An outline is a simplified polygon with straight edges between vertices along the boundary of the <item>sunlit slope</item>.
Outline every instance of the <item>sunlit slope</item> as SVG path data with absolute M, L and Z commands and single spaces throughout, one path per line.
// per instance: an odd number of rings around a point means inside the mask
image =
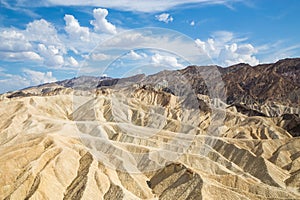
M 197 106 L 187 106 L 185 100 L 168 92 L 146 88 L 134 88 L 116 89 L 99 89 L 90 93 L 60 87 L 61 89 L 47 95 L 7 98 L 3 96 L 0 102 L 0 199 L 175 199 L 214 199 L 300 199 L 300 143 L 299 138 L 293 137 L 286 127 L 289 118 L 279 117 L 290 108 L 290 115 L 299 115 L 299 109 L 280 105 L 275 106 L 267 103 L 254 109 L 265 114 L 277 111 L 280 115 L 275 117 L 250 115 L 238 106 L 231 106 L 221 102 L 213 102 L 204 95 L 197 95 Z M 224 109 L 215 107 L 216 104 L 222 104 Z

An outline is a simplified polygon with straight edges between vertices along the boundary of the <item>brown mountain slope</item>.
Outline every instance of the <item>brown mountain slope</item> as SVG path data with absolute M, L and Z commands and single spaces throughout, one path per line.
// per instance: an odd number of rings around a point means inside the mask
M 300 82 L 298 77 L 300 77 L 300 59 L 285 59 L 273 64 L 260 65 L 253 67 L 246 65 L 239 65 L 228 68 L 224 70 L 223 76 L 223 80 L 226 82 L 228 99 L 228 103 L 235 102 L 240 102 L 245 99 L 262 102 L 270 101 L 274 101 L 288 105 L 291 104 L 295 105 L 299 105 L 300 101 Z
M 268 101 L 277 102 L 287 105 L 300 105 L 300 82 L 298 77 L 300 77 L 300 58 L 295 58 L 293 59 L 289 59 L 281 60 L 273 64 L 266 64 L 255 66 L 251 66 L 247 64 L 239 64 L 225 68 L 218 67 L 225 85 L 227 98 L 227 103 L 231 104 L 234 103 L 240 103 L 242 102 L 247 104 L 260 103 L 264 103 Z M 180 72 L 185 75 L 195 89 L 197 93 L 208 94 L 208 91 L 206 90 L 204 81 L 201 79 L 203 72 L 209 70 L 209 67 L 203 67 L 191 66 L 184 69 Z

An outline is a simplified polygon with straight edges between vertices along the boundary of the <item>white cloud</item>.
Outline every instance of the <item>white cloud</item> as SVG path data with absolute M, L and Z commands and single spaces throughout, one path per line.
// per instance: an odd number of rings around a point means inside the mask
M 149 1 L 135 0 L 118 0 L 110 1 L 88 0 L 90 1 L 72 0 L 64 1 L 58 0 L 47 0 L 44 4 L 48 5 L 56 6 L 54 5 L 73 6 L 91 6 L 111 8 L 122 10 L 130 11 L 147 12 L 154 12 L 165 11 L 176 6 L 181 6 L 187 4 L 193 4 L 197 5 L 202 4 L 222 4 L 226 6 L 230 5 L 232 3 L 236 2 L 240 2 L 240 0 L 184 0 L 186 1 L 178 0 L 153 0 Z
M 240 63 L 247 63 L 251 65 L 256 65 L 260 62 L 255 56 L 258 51 L 252 44 L 248 43 L 239 43 L 241 42 L 245 42 L 246 38 L 240 38 L 236 37 L 232 32 L 219 31 L 212 34 L 212 38 L 210 38 L 205 41 L 198 39 L 195 40 L 196 45 L 200 48 L 214 61 L 219 65 L 226 66 L 235 64 Z
M 217 52 L 216 49 L 215 44 L 215 40 L 211 38 L 208 38 L 206 42 L 199 39 L 196 39 L 195 41 L 196 45 L 202 49 L 203 51 L 209 55 L 211 53 Z
M 43 44 L 38 44 L 38 51 L 41 56 L 43 56 L 44 60 L 44 62 L 47 66 L 58 67 L 62 66 L 64 63 L 64 59 L 63 54 L 60 49 L 52 45 L 46 46 Z
M 35 52 L 34 51 L 33 47 L 28 38 L 25 34 L 21 32 L 22 31 L 7 29 L 9 30 L 4 30 L 0 32 L 0 58 L 4 60 L 18 61 L 21 60 L 42 60 L 42 58 Z
M 138 30 L 136 31 L 131 31 L 122 33 L 124 34 L 119 34 L 118 37 L 114 37 L 110 39 L 102 44 L 103 46 L 116 47 L 125 48 L 129 46 L 133 46 L 135 44 L 141 44 L 148 43 L 152 38 L 146 36 Z
M 215 40 L 217 40 L 217 42 L 223 44 L 229 42 L 231 42 L 234 38 L 235 40 L 234 35 L 234 33 L 227 31 L 217 31 L 212 34 L 212 38 Z
M 43 59 L 36 53 L 31 51 L 15 52 L 1 52 L 0 50 L 0 58 L 4 60 L 18 61 L 29 60 L 34 60 L 39 61 Z
M 163 22 L 168 23 L 173 21 L 173 17 L 169 14 L 167 13 L 163 13 L 159 15 L 156 15 L 155 18 L 159 21 Z
M 41 72 L 28 69 L 24 69 L 23 71 L 24 73 L 24 77 L 28 80 L 29 80 L 31 85 L 36 85 L 45 83 L 54 82 L 58 80 L 54 77 L 53 76 L 51 71 L 45 72 Z
M 66 53 L 66 48 L 65 46 L 59 38 L 56 28 L 50 23 L 43 19 L 39 19 L 41 20 L 34 20 L 34 21 L 27 24 L 26 29 L 24 32 L 25 35 L 31 43 L 33 47 L 32 51 L 33 51 L 41 57 L 44 62 L 45 65 L 49 67 L 60 67 L 64 65 L 64 56 Z
M 236 50 L 236 53 L 243 55 L 245 55 L 257 53 L 257 49 L 256 49 L 250 44 L 242 44 L 241 46 L 240 44 Z
M 106 39 L 107 35 L 90 32 L 88 28 L 80 26 L 79 22 L 71 15 L 65 15 L 64 19 L 66 23 L 65 29 L 66 33 L 58 33 L 55 27 L 47 21 L 43 19 L 33 21 L 27 24 L 25 29 L 1 28 L 0 31 L 0 59 L 7 61 L 35 61 L 39 64 L 43 63 L 45 67 L 57 68 L 68 67 L 72 66 L 73 67 L 80 66 L 74 55 L 71 59 L 69 52 L 72 51 L 79 56 L 82 55 L 87 54 L 100 42 Z
M 87 27 L 81 27 L 77 19 L 72 15 L 67 15 L 67 13 L 64 17 L 65 23 L 66 23 L 65 30 L 69 35 L 72 39 L 79 39 L 83 41 L 89 41 L 89 28 Z
M 0 89 L 0 93 L 3 93 L 8 91 L 12 91 L 23 88 L 30 86 L 30 81 L 28 80 L 24 77 L 19 75 L 15 75 L 9 74 L 0 73 L 0 83 L 1 85 Z
M 264 63 L 277 62 L 275 61 L 289 57 L 299 57 L 300 46 L 299 44 L 295 44 L 290 46 L 286 46 L 285 43 L 287 41 L 281 40 L 278 41 L 273 43 L 264 44 L 258 47 L 257 48 L 261 57 L 261 61 Z
M 133 49 L 160 49 L 167 52 L 170 52 L 175 55 L 180 55 L 181 59 L 182 58 L 190 63 L 199 64 L 206 64 L 210 61 L 207 56 L 200 52 L 192 39 L 175 31 L 169 29 L 153 28 L 144 28 L 123 32 L 108 40 L 101 44 L 101 48 L 98 49 L 102 52 L 105 52 L 105 50 L 113 49 L 118 53 L 117 57 L 121 56 L 126 53 Z
M 79 65 L 78 61 L 73 57 L 71 56 L 66 59 L 67 61 L 67 65 L 72 66 L 70 67 L 75 67 L 79 66 Z
M 43 61 L 46 67 L 57 66 L 55 67 L 64 65 L 64 55 L 66 54 L 66 50 L 65 46 L 61 41 L 54 26 L 50 23 L 43 19 L 38 20 L 34 20 L 33 22 L 28 23 L 25 30 L 11 29 L 6 29 L 0 32 L 0 58 L 4 60 L 15 61 L 22 61 L 31 60 L 40 62 Z
M 33 47 L 29 40 L 24 33 L 20 32 L 22 31 L 7 29 L 9 30 L 4 30 L 0 32 L 0 59 L 5 60 L 13 61 L 32 60 L 42 60 L 42 58 L 35 52 L 34 51 Z
M 158 53 L 155 53 L 151 58 L 151 63 L 156 66 L 160 66 L 177 67 L 175 68 L 179 67 L 179 68 L 183 67 L 183 65 L 179 63 L 177 58 L 172 56 L 166 55 L 162 55 Z
M 55 28 L 52 24 L 47 21 L 43 19 L 39 19 L 41 20 L 34 20 L 34 21 L 27 24 L 26 29 L 24 33 L 29 41 L 35 42 L 37 41 L 44 44 L 50 45 L 62 45 L 61 42 L 58 37 L 57 32 Z
M 195 41 L 196 45 L 200 48 L 205 51 L 206 49 L 206 42 L 203 41 L 197 38 Z
M 53 75 L 51 71 L 45 72 L 36 71 L 28 69 L 23 69 L 23 74 L 17 75 L 13 74 L 5 73 L 5 70 L 1 71 L 0 72 L 0 85 L 1 83 L 0 93 L 2 93 L 8 91 L 13 91 L 18 89 L 22 89 L 32 85 L 37 85 L 45 83 L 57 81 L 57 80 Z
M 108 22 L 106 18 L 108 14 L 108 10 L 106 9 L 98 8 L 93 10 L 93 15 L 95 19 L 90 21 L 90 24 L 94 26 L 94 30 L 97 32 L 101 32 L 111 34 L 115 34 L 117 33 L 116 28 L 114 25 L 109 22 Z
M 0 33 L 0 51 L 9 51 L 18 52 L 31 50 L 32 46 L 28 40 L 26 38 L 24 34 L 15 30 L 5 30 L 1 32 Z
M 131 51 L 127 54 L 126 55 L 126 59 L 135 60 L 137 60 L 142 59 L 147 57 L 147 55 L 143 53 L 140 54 L 135 52 L 134 50 L 129 50 Z
M 90 56 L 91 59 L 95 61 L 102 61 L 107 60 L 111 58 L 110 55 L 105 54 L 101 53 L 92 53 Z
M 225 48 L 222 49 L 219 56 L 219 60 L 223 63 L 227 65 L 231 65 L 239 63 L 247 63 L 251 65 L 257 65 L 259 62 L 253 54 L 257 52 L 251 44 L 239 45 L 235 43 L 231 44 L 233 45 L 225 45 Z
M 191 21 L 190 24 L 192 26 L 196 25 L 195 24 L 195 21 Z

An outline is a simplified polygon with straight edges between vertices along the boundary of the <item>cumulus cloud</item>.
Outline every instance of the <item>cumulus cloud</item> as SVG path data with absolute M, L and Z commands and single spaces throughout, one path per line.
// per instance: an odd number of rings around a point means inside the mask
M 233 33 L 224 31 L 221 31 L 213 33 L 212 38 L 210 38 L 205 41 L 198 39 L 195 40 L 196 45 L 204 52 L 214 61 L 218 63 L 217 64 L 225 66 L 231 65 L 239 63 L 248 63 L 251 65 L 257 65 L 260 61 L 254 56 L 258 51 L 252 44 L 246 43 L 242 43 L 246 40 L 243 38 L 236 38 Z
M 15 52 L 28 51 L 32 49 L 32 46 L 28 40 L 23 33 L 21 33 L 15 30 L 5 30 L 1 32 L 0 33 L 0 51 L 8 51 Z
M 30 43 L 32 42 L 30 37 L 28 37 L 27 32 L 17 30 L 13 30 L 9 29 L 8 30 L 4 30 L 0 32 L 0 58 L 4 60 L 18 61 L 23 60 L 35 60 L 39 61 L 42 60 L 41 56 L 36 52 L 35 51 L 33 45 Z
M 30 42 L 23 33 L 15 30 L 5 30 L 0 32 L 0 58 L 3 60 L 10 60 L 14 61 L 25 60 L 42 60 L 42 59 L 38 54 L 34 52 L 32 44 Z
M 72 51 L 78 55 L 88 53 L 91 49 L 95 47 L 95 43 L 90 40 L 91 37 L 93 41 L 100 41 L 103 35 L 92 33 L 92 37 L 88 28 L 80 26 L 78 20 L 71 15 L 65 15 L 64 18 L 66 24 L 64 28 L 67 33 L 58 33 L 55 27 L 49 22 L 43 19 L 33 21 L 27 24 L 25 29 L 5 28 L 0 29 L 0 59 L 7 61 L 35 61 L 39 63 L 43 63 L 45 67 L 70 67 L 70 66 L 74 67 L 79 66 L 79 64 L 75 57 L 70 57 L 69 52 Z
M 38 50 L 39 54 L 43 56 L 44 60 L 44 63 L 48 66 L 58 67 L 63 65 L 64 64 L 64 60 L 61 50 L 56 47 L 52 45 L 47 46 L 43 44 L 38 44 Z
M 65 46 L 61 41 L 55 28 L 52 24 L 47 21 L 43 19 L 35 20 L 31 22 L 26 25 L 26 29 L 22 30 L 14 29 L 7 29 L 0 32 L 0 58 L 4 60 L 15 61 L 24 61 L 29 60 L 41 62 L 42 61 L 44 62 L 45 66 L 49 67 L 56 66 L 60 66 L 64 65 L 64 55 L 66 54 L 66 50 Z
M 54 77 L 53 76 L 51 71 L 45 72 L 36 71 L 28 69 L 24 69 L 23 72 L 24 72 L 24 76 L 29 82 L 30 80 L 30 84 L 36 85 L 45 83 L 54 82 L 58 80 Z
M 27 24 L 26 29 L 24 33 L 29 41 L 36 41 L 49 45 L 62 45 L 61 42 L 58 37 L 56 29 L 52 24 L 47 21 L 43 19 L 39 19 L 41 20 L 34 20 L 34 21 Z
M 0 89 L 0 93 L 3 93 L 8 91 L 12 91 L 26 87 L 30 86 L 30 81 L 28 80 L 24 77 L 20 75 L 6 74 L 0 72 L 0 78 L 1 76 L 0 82 L 1 86 Z
M 90 56 L 91 59 L 95 61 L 102 61 L 107 60 L 111 58 L 111 56 L 106 54 L 100 53 L 92 53 Z M 89 58 L 88 56 L 87 58 Z
M 129 50 L 131 51 L 127 54 L 126 53 L 126 58 L 132 60 L 137 60 L 142 59 L 147 57 L 147 55 L 143 53 L 138 53 L 133 50 Z
M 36 85 L 51 82 L 57 81 L 57 80 L 53 75 L 51 71 L 46 72 L 42 72 L 29 69 L 24 69 L 22 74 L 18 74 L 20 75 L 6 73 L 6 71 L 4 70 L 0 71 L 0 85 L 1 83 L 0 93 L 17 90 L 17 89 L 21 89 L 27 87 L 31 85 Z
M 65 29 L 65 30 L 69 35 L 71 38 L 75 39 L 79 39 L 83 41 L 89 41 L 89 31 L 88 27 L 81 27 L 77 19 L 72 15 L 65 15 L 64 18 L 66 24 Z
M 71 56 L 66 59 L 67 61 L 67 65 L 72 66 L 70 67 L 75 67 L 79 66 L 79 65 L 78 61 L 73 57 Z
M 30 51 L 25 51 L 21 52 L 0 52 L 0 58 L 4 60 L 19 61 L 30 60 L 41 61 L 42 59 L 37 53 Z
M 46 66 L 51 67 L 59 67 L 63 65 L 64 65 L 64 56 L 66 53 L 66 48 L 62 41 L 60 40 L 56 29 L 52 24 L 47 21 L 43 19 L 39 19 L 41 20 L 34 20 L 34 21 L 27 24 L 26 29 L 24 33 L 26 37 L 31 43 L 32 47 L 32 51 L 33 51 L 40 56 Z
M 179 67 L 179 68 L 183 67 L 183 65 L 179 63 L 177 58 L 172 56 L 166 55 L 162 55 L 158 53 L 155 53 L 151 58 L 151 63 L 154 65 L 158 66 L 162 66 L 177 67 L 175 68 Z
M 90 21 L 90 24 L 94 26 L 94 30 L 98 32 L 101 32 L 111 34 L 115 34 L 117 33 L 115 25 L 111 24 L 113 23 L 108 22 L 106 18 L 108 14 L 108 10 L 106 9 L 98 8 L 93 10 L 93 15 L 95 19 Z
M 169 14 L 167 13 L 163 13 L 159 15 L 156 15 L 155 17 L 156 19 L 161 22 L 168 23 L 173 21 L 173 17 Z
M 259 62 L 253 54 L 257 52 L 251 44 L 247 44 L 239 45 L 235 43 L 231 44 L 233 45 L 225 45 L 225 48 L 222 49 L 219 55 L 219 60 L 223 63 L 227 65 L 231 65 L 239 63 L 247 63 L 251 65 L 257 65 Z
M 206 49 L 206 42 L 201 40 L 197 38 L 195 41 L 196 45 L 202 50 L 205 51 Z

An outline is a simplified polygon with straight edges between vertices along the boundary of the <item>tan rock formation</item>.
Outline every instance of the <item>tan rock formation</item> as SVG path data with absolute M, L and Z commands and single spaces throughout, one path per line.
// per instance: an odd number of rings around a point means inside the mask
M 238 107 L 226 105 L 226 110 L 219 110 L 208 104 L 209 98 L 204 95 L 198 97 L 201 102 L 199 109 L 184 106 L 184 101 L 178 97 L 166 92 L 138 88 L 132 89 L 130 95 L 126 89 L 108 89 L 89 92 L 81 92 L 59 86 L 53 85 L 53 92 L 41 96 L 37 90 L 35 95 L 7 98 L 6 94 L 1 97 L 0 110 L 0 199 L 300 199 L 300 139 L 292 136 L 287 127 L 291 128 L 296 118 L 256 116 L 240 112 Z M 284 113 L 285 107 L 278 105 L 276 108 L 266 104 L 253 109 L 267 115 L 272 112 Z M 299 115 L 299 108 L 290 108 L 295 115 Z

